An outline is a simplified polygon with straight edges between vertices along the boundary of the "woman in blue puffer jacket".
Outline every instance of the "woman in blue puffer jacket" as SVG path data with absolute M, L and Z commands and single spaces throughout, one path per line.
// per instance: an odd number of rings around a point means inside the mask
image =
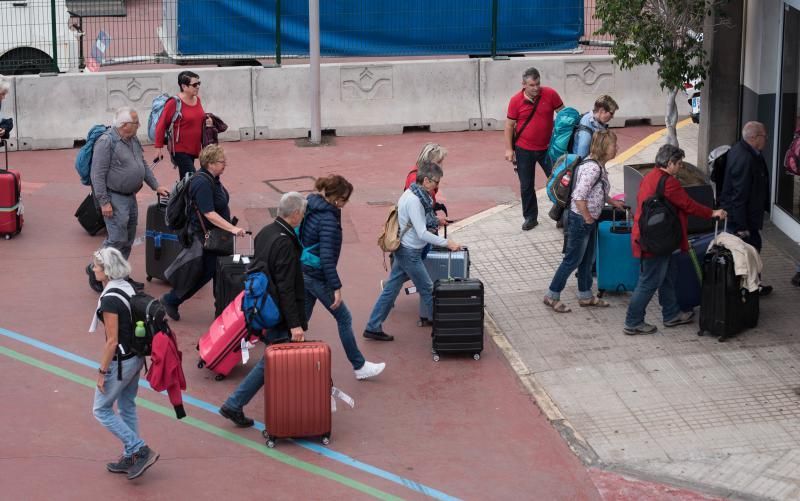
M 352 327 L 352 316 L 342 298 L 341 289 L 342 285 L 337 270 L 342 243 L 341 210 L 348 201 L 354 188 L 344 177 L 334 174 L 317 180 L 315 186 L 316 193 L 312 193 L 307 197 L 308 203 L 305 217 L 298 231 L 304 250 L 302 270 L 304 277 L 306 318 L 310 320 L 312 311 L 317 300 L 336 318 L 340 340 L 347 356 L 353 367 L 357 379 L 365 379 L 380 374 L 385 367 L 385 363 L 373 363 L 365 360 L 357 345 Z

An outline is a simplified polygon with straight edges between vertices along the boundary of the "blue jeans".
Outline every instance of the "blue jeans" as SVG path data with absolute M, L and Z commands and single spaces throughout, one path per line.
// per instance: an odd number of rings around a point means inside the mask
M 108 192 L 111 199 L 111 203 L 113 212 L 111 217 L 104 217 L 107 231 L 107 236 L 103 243 L 103 247 L 113 247 L 119 250 L 127 261 L 131 252 L 132 244 L 136 237 L 136 233 L 138 218 L 138 206 L 135 194 L 129 196 Z
M 674 319 L 681 311 L 677 301 L 675 286 L 677 275 L 677 266 L 675 260 L 671 254 L 666 256 L 643 258 L 641 262 L 641 270 L 636 287 L 631 297 L 626 316 L 625 327 L 630 328 L 635 328 L 641 325 L 645 319 L 645 310 L 657 289 L 658 290 L 663 320 L 668 321 Z
M 360 369 L 364 365 L 365 360 L 357 345 L 352 327 L 352 317 L 349 310 L 343 301 L 336 310 L 331 309 L 334 294 L 330 287 L 322 281 L 304 274 L 305 300 L 305 316 L 310 321 L 311 315 L 316 302 L 318 299 L 336 320 L 341 343 L 354 370 Z
M 544 162 L 546 155 L 546 150 L 536 151 L 515 147 L 516 165 L 516 169 L 520 184 L 521 203 L 524 219 L 536 221 L 538 217 L 538 207 L 535 189 L 535 169 L 537 163 L 541 164 L 547 178 L 550 176 L 550 169 L 545 166 Z
M 592 270 L 595 254 L 596 229 L 597 223 L 586 224 L 581 216 L 568 209 L 568 223 L 566 229 L 566 247 L 564 257 L 552 280 L 546 295 L 550 298 L 556 300 L 560 300 L 560 294 L 563 290 L 570 275 L 577 269 L 578 281 L 578 298 L 581 300 L 593 298 L 592 289 L 593 281 Z
M 433 293 L 433 284 L 422 260 L 422 253 L 424 249 L 412 249 L 401 245 L 399 249 L 395 251 L 391 271 L 382 291 L 374 306 L 367 324 L 366 329 L 373 332 L 382 332 L 382 325 L 388 316 L 401 289 L 406 281 L 410 279 L 416 287 L 422 302 L 420 314 L 426 318 L 432 318 Z
M 96 419 L 122 442 L 124 446 L 123 454 L 127 457 L 131 456 L 146 444 L 139 436 L 135 400 L 138 391 L 139 375 L 144 363 L 144 357 L 134 357 L 122 362 L 122 380 L 118 380 L 118 362 L 113 360 L 109 366 L 109 373 L 104 376 L 104 394 L 96 388 L 94 397 L 93 412 Z M 117 402 L 118 413 L 114 413 L 113 406 Z
M 263 387 L 265 379 L 265 357 L 262 356 L 258 363 L 254 366 L 224 403 L 224 407 L 234 410 L 241 411 L 249 403 L 259 390 Z M 270 333 L 270 338 L 282 338 L 288 336 L 290 332 L 284 331 Z

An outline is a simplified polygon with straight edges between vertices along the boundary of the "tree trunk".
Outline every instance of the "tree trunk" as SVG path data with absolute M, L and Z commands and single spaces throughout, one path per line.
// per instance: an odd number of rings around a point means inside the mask
M 678 114 L 676 100 L 678 89 L 669 89 L 666 101 L 665 121 L 667 132 L 666 139 L 666 143 L 671 145 L 678 146 L 678 142 L 676 128 Z

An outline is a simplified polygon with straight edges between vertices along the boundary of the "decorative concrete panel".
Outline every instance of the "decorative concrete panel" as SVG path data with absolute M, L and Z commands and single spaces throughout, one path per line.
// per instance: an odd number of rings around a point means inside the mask
M 123 106 L 130 106 L 136 109 L 140 113 L 146 113 L 149 108 L 154 97 L 161 93 L 162 80 L 160 76 L 140 76 L 133 75 L 129 76 L 119 76 L 109 77 L 106 79 L 107 95 L 107 109 L 111 111 Z
M 609 94 L 614 93 L 614 68 L 612 63 L 607 61 L 581 61 L 577 62 L 565 62 L 566 88 L 567 94 L 573 94 L 581 93 L 594 95 Z
M 393 99 L 393 67 L 390 65 L 383 66 L 345 67 L 340 68 L 341 88 L 341 96 L 342 100 L 358 100 Z

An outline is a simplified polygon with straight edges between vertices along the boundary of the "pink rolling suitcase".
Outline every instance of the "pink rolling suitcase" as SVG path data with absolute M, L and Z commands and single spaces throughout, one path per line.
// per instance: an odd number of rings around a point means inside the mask
M 198 345 L 200 357 L 198 368 L 207 368 L 216 373 L 215 379 L 219 381 L 225 378 L 233 369 L 236 365 L 242 362 L 241 342 L 246 339 L 254 342 L 257 338 L 251 337 L 247 328 L 244 313 L 242 309 L 242 301 L 244 294 L 243 290 L 222 312 L 211 325 L 207 333 L 200 338 Z
M 8 149 L 6 141 L 0 141 L 5 151 L 5 169 L 0 168 L 0 235 L 7 239 L 21 232 L 24 221 L 22 214 L 23 210 L 21 200 L 21 180 L 20 173 L 14 170 L 10 170 L 8 166 Z

